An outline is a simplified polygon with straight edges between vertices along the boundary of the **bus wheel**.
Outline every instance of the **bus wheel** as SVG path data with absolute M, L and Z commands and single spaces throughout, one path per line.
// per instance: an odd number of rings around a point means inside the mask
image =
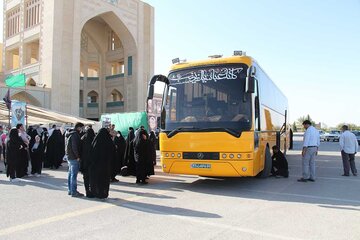
M 269 175 L 271 171 L 272 163 L 271 154 L 269 148 L 270 147 L 266 147 L 265 156 L 265 162 L 263 171 L 262 171 L 256 176 L 259 178 L 267 178 Z

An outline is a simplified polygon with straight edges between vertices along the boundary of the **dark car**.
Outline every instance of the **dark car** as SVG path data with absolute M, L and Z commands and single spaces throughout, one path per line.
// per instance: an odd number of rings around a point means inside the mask
M 356 137 L 358 143 L 360 146 L 360 131 L 353 131 L 353 132 Z

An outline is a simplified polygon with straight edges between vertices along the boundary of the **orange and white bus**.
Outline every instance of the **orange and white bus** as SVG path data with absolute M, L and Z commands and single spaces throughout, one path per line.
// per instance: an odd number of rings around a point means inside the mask
M 160 132 L 159 136 L 162 170 L 166 173 L 185 174 L 207 176 L 254 176 L 267 177 L 271 169 L 271 146 L 278 145 L 283 152 L 288 149 L 291 143 L 287 112 L 288 114 L 288 102 L 285 96 L 263 70 L 254 59 L 236 51 L 235 56 L 225 57 L 217 56 L 201 61 L 174 63 L 167 77 L 162 75 L 155 75 L 149 83 L 148 100 L 152 99 L 154 94 L 154 84 L 159 81 L 165 83 L 160 124 Z

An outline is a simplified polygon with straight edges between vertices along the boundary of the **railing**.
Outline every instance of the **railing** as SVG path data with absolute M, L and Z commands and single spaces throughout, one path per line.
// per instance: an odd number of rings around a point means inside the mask
M 87 107 L 90 108 L 98 108 L 98 105 L 100 104 L 96 103 L 87 103 Z
M 124 106 L 124 102 L 122 101 L 116 101 L 114 102 L 108 102 L 106 103 L 106 107 L 110 107 L 108 108 L 115 107 L 120 107 Z
M 117 74 L 104 77 L 106 78 L 104 79 L 109 80 L 117 78 L 123 78 L 124 77 L 124 73 L 120 73 L 122 74 Z
M 99 77 L 80 77 L 80 80 L 85 80 L 86 79 L 90 81 L 98 81 L 99 79 Z

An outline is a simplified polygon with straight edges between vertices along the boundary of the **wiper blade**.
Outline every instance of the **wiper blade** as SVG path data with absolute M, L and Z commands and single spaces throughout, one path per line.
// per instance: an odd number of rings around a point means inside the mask
M 180 127 L 171 131 L 167 136 L 170 138 L 176 135 L 177 133 L 182 132 L 221 132 L 226 132 L 235 137 L 239 138 L 241 134 L 242 133 L 229 128 L 204 128 L 186 127 Z
M 198 128 L 192 127 L 180 127 L 178 128 L 177 128 L 173 130 L 169 133 L 168 134 L 167 136 L 170 138 L 177 134 L 177 133 L 182 132 L 190 131 L 194 131 L 198 130 Z
M 239 138 L 241 134 L 242 133 L 229 128 L 205 128 L 200 130 L 202 131 L 200 132 L 212 132 L 217 131 L 226 132 L 235 137 Z

